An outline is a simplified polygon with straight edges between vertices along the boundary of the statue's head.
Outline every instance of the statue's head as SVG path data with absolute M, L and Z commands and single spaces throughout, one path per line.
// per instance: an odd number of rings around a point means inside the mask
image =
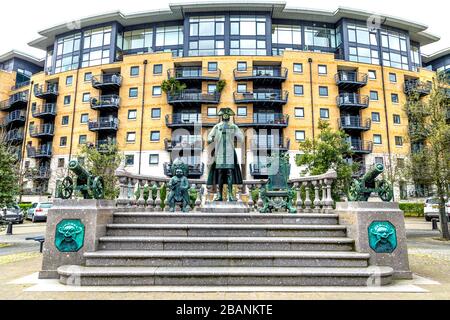
M 188 171 L 188 167 L 181 159 L 177 158 L 177 159 L 173 161 L 171 170 L 173 175 L 176 176 L 181 177 L 178 175 L 178 171 L 181 171 L 181 176 L 185 175 L 187 176 Z
M 179 169 L 176 169 L 176 175 L 179 179 L 180 178 L 183 176 L 183 170 L 181 168 L 177 168 Z
M 226 122 L 230 120 L 231 116 L 234 116 L 235 114 L 232 109 L 228 108 L 221 108 L 218 113 L 218 116 L 221 116 L 222 120 L 222 121 L 226 121 Z
M 383 225 L 379 225 L 374 229 L 377 239 L 381 242 L 386 242 L 388 238 L 391 234 L 391 232 L 387 226 Z
M 75 240 L 76 235 L 82 231 L 82 229 L 78 226 L 75 224 L 71 223 L 67 223 L 59 228 L 57 232 L 61 233 L 66 241 L 70 241 Z

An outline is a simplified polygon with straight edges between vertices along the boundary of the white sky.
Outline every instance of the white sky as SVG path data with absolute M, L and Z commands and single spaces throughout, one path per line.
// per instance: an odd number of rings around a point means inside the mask
M 125 14 L 160 9 L 168 9 L 168 3 L 205 2 L 192 0 L 97 0 L 49 0 L 39 1 L 33 0 L 24 0 L 20 1 L 2 1 L 2 16 L 0 20 L 0 54 L 16 49 L 41 57 L 45 56 L 43 51 L 29 47 L 27 43 L 39 37 L 38 31 L 63 23 L 98 14 L 119 10 Z M 364 10 L 376 13 L 390 15 L 430 26 L 427 32 L 440 36 L 441 40 L 436 43 L 423 47 L 422 53 L 429 54 L 450 46 L 450 32 L 449 23 L 450 1 L 440 0 L 362 0 L 320 0 L 310 1 L 286 0 L 288 7 L 298 7 L 316 9 L 335 10 L 338 6 Z

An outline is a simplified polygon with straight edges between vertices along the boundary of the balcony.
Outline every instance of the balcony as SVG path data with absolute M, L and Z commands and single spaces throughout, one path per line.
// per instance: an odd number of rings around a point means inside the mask
M 285 91 L 273 89 L 259 89 L 252 92 L 246 92 L 244 93 L 234 92 L 234 100 L 236 104 L 250 104 L 248 103 L 256 104 L 264 106 L 281 106 L 287 103 L 288 97 L 288 91 Z
M 250 81 L 257 82 L 263 84 L 278 84 L 284 82 L 287 78 L 288 73 L 288 69 L 283 67 L 275 66 L 255 66 L 252 68 L 248 68 L 245 70 L 239 71 L 241 70 L 235 69 L 233 70 L 234 76 L 235 81 Z
M 368 154 L 372 152 L 373 147 L 373 143 L 372 141 L 356 140 L 355 140 L 350 142 L 352 151 L 356 154 Z
M 29 146 L 27 146 L 27 156 L 30 158 L 51 158 L 52 154 L 52 149 L 51 145 L 42 145 L 37 148 Z
M 189 164 L 188 167 L 188 178 L 199 178 L 203 175 L 204 171 L 204 163 L 200 163 L 202 164 Z M 164 173 L 166 176 L 171 177 L 172 173 L 171 169 L 172 163 L 170 163 L 166 162 L 165 164 L 164 162 Z
M 427 95 L 431 93 L 432 84 L 427 82 L 423 82 L 415 79 L 411 79 L 409 80 L 405 80 L 404 87 L 404 91 L 406 95 L 410 95 L 414 93 L 418 94 L 420 98 L 421 97 Z
M 111 95 L 103 95 L 98 97 L 94 97 L 90 99 L 90 104 L 92 109 L 97 110 L 110 110 L 108 111 L 116 110 L 119 108 L 120 104 L 120 97 L 117 95 L 113 94 Z
M 11 87 L 11 91 L 13 91 L 18 90 L 22 88 L 30 85 L 30 81 L 25 81 L 23 82 L 17 83 L 13 86 Z
M 165 117 L 167 127 L 171 128 L 188 127 L 193 127 L 197 125 L 204 127 L 212 127 L 216 124 L 220 122 L 219 116 L 207 116 L 200 113 L 173 113 L 175 114 L 170 114 Z
M 112 138 L 113 139 L 99 139 L 95 145 L 96 149 L 101 153 L 106 153 L 108 150 L 108 145 L 117 145 L 117 143 L 116 139 Z
M 337 85 L 340 89 L 347 90 L 354 90 L 363 87 L 367 84 L 368 78 L 368 74 L 364 73 L 360 73 L 355 71 L 350 71 L 340 70 L 335 76 L 335 80 Z
M 34 94 L 36 98 L 45 99 L 56 99 L 59 93 L 58 92 L 58 84 L 56 83 L 48 83 L 45 85 L 35 86 L 34 89 Z
M 54 124 L 42 124 L 44 125 L 36 126 L 30 129 L 30 136 L 34 138 L 48 138 L 53 137 L 54 133 Z
M 338 122 L 339 128 L 344 130 L 348 132 L 357 132 L 370 130 L 371 126 L 371 119 L 367 119 L 363 120 L 361 117 L 357 116 L 341 116 L 338 120 Z
M 119 120 L 116 118 L 110 119 L 112 118 L 99 118 L 98 120 L 90 121 L 88 123 L 88 128 L 89 130 L 94 132 L 101 131 L 116 131 L 118 130 L 118 126 Z
M 34 109 L 32 109 L 32 116 L 36 118 L 41 118 L 43 119 L 48 118 L 52 118 L 56 116 L 56 104 L 54 103 L 45 103 L 44 105 L 38 106 Z
M 204 142 L 202 141 L 201 137 L 197 138 L 196 136 L 187 136 L 190 137 L 196 137 L 192 139 L 187 139 L 183 141 L 174 141 L 169 139 L 165 139 L 164 142 L 165 146 L 165 150 L 170 152 L 174 150 L 197 150 L 202 151 L 204 146 Z
M 4 120 L 2 126 L 7 127 L 13 127 L 22 126 L 25 124 L 26 118 L 26 114 L 24 111 L 20 110 L 16 110 L 11 112 L 10 112 L 6 118 Z
M 0 111 L 10 111 L 15 109 L 24 108 L 27 106 L 29 96 L 28 95 L 28 91 L 23 91 L 25 92 L 21 92 L 11 95 L 9 99 L 0 102 Z
M 286 139 L 281 138 L 276 141 L 274 141 L 273 137 L 269 136 L 256 136 L 251 139 L 250 144 L 251 150 L 255 151 L 262 150 L 273 151 L 271 150 L 280 151 L 288 151 L 290 146 L 290 139 L 288 138 L 284 138 Z
M 352 93 L 343 93 L 336 97 L 336 99 L 337 105 L 343 110 L 355 110 L 364 109 L 368 107 L 369 103 L 369 98 L 367 95 L 363 95 Z
M 250 175 L 255 176 L 267 176 L 269 172 L 267 167 L 265 167 L 265 164 L 261 163 L 250 163 L 249 166 L 250 171 Z
M 104 90 L 111 89 L 116 89 L 120 88 L 122 81 L 122 76 L 119 74 L 103 74 L 101 75 L 93 76 L 91 80 L 92 86 L 93 88 L 98 89 Z
M 219 92 L 203 92 L 195 90 L 185 90 L 180 92 L 174 93 L 167 93 L 167 97 L 168 103 L 174 106 L 188 106 L 206 104 L 218 104 L 220 100 L 220 96 L 221 96 Z
M 285 114 L 277 113 L 255 113 L 247 117 L 235 117 L 234 120 L 236 124 L 242 127 L 249 127 L 270 128 L 286 128 L 288 125 L 289 115 Z
M 12 144 L 17 144 L 22 142 L 24 137 L 24 134 L 23 129 L 16 129 L 8 131 L 5 137 L 6 142 Z
M 50 178 L 51 172 L 49 167 L 43 166 L 44 167 L 34 168 L 30 168 L 28 172 L 26 173 L 26 177 L 35 180 L 47 180 Z
M 184 82 L 188 81 L 192 82 L 201 81 L 219 81 L 221 74 L 220 68 L 215 71 L 211 71 L 206 68 L 199 67 L 193 66 L 191 67 L 185 66 L 181 67 L 178 67 L 167 70 L 168 78 L 174 78 L 180 81 L 184 81 Z

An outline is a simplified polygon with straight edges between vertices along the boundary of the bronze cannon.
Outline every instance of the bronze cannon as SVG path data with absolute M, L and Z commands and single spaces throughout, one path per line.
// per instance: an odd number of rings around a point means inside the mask
M 373 192 L 377 193 L 382 200 L 386 202 L 391 201 L 393 197 L 393 189 L 391 184 L 387 181 L 383 179 L 381 180 L 376 180 L 377 177 L 384 172 L 384 165 L 380 163 L 376 163 L 374 167 L 364 174 L 361 178 L 353 180 L 350 186 L 348 196 L 348 201 L 368 201 L 368 199 Z
M 62 181 L 59 187 L 60 188 L 59 193 L 60 197 L 64 199 L 69 199 L 72 195 L 74 191 L 78 191 L 82 194 L 84 199 L 104 199 L 104 185 L 102 177 L 93 175 L 88 171 L 76 160 L 71 160 L 69 163 L 69 170 L 73 172 L 75 176 L 75 182 L 70 176 L 66 176 Z

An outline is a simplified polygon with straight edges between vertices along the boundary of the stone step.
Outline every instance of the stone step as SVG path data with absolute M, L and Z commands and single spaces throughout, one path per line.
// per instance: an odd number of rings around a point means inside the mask
M 260 251 L 352 251 L 354 241 L 349 238 L 315 238 L 307 237 L 303 238 L 283 237 L 161 237 L 129 236 L 127 237 L 103 237 L 99 239 L 99 248 L 102 250 L 196 250 L 203 251 L 207 250 L 216 251 L 237 251 L 241 250 Z
M 111 250 L 103 250 L 105 251 L 87 252 L 83 254 L 86 259 L 86 266 L 131 266 L 176 267 L 292 267 L 367 267 L 370 255 L 365 253 L 346 252 L 288 251 L 171 251 L 119 250 L 115 251 Z
M 208 237 L 301 237 L 346 237 L 346 227 L 338 225 L 287 225 L 273 224 L 262 225 L 236 224 L 232 225 L 228 224 L 129 224 L 107 224 L 107 236 L 169 236 Z
M 175 213 L 151 212 L 119 212 L 114 214 L 114 223 L 125 224 L 137 223 L 138 224 L 185 224 L 189 223 L 198 224 L 291 224 L 314 225 L 334 225 L 338 224 L 338 214 L 305 213 L 299 214 L 271 214 L 249 213 L 245 214 L 235 213 L 228 214 L 220 213 L 200 213 L 196 212 L 184 213 L 179 212 Z
M 358 268 L 284 267 L 273 268 L 255 267 L 248 268 L 242 267 L 113 267 L 87 267 L 66 265 L 58 268 L 61 283 L 70 285 L 89 286 L 211 286 L 353 286 L 386 285 L 391 284 L 393 269 L 389 267 L 370 267 Z

